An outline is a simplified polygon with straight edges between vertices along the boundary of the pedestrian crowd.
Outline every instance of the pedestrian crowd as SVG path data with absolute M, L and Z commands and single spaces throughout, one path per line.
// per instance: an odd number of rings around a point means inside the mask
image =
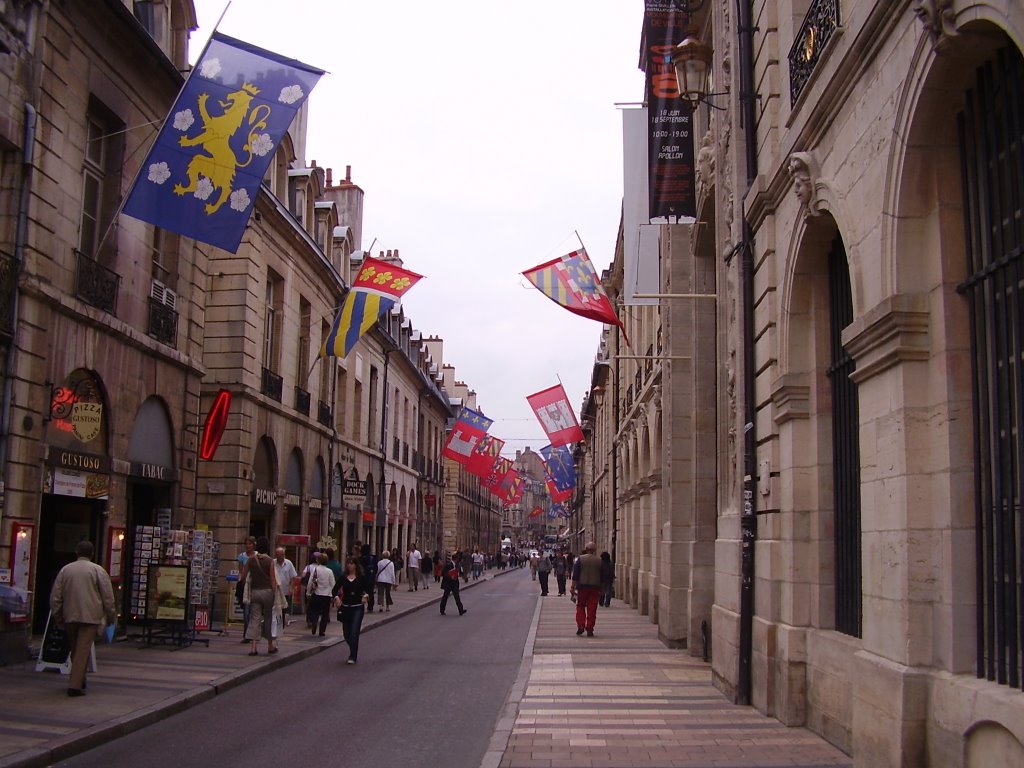
M 235 596 L 242 609 L 244 626 L 242 643 L 249 643 L 249 656 L 259 655 L 259 641 L 266 640 L 268 654 L 278 653 L 277 640 L 304 599 L 306 627 L 313 636 L 324 637 L 333 611 L 349 650 L 348 664 L 357 664 L 361 628 L 366 612 L 389 612 L 404 574 L 408 591 L 429 590 L 431 581 L 442 590 L 438 611 L 444 616 L 451 599 L 462 616 L 468 612 L 461 599 L 460 584 L 479 579 L 488 568 L 530 567 L 531 579 L 538 581 L 542 598 L 548 595 L 550 575 L 554 573 L 559 597 L 568 593 L 576 606 L 576 634 L 594 637 L 597 608 L 610 606 L 614 587 L 614 567 L 608 551 L 597 555 L 595 543 L 588 542 L 579 558 L 563 551 L 543 554 L 535 550 L 528 556 L 513 550 L 484 553 L 477 547 L 444 552 L 422 552 L 411 542 L 403 558 L 397 548 L 372 555 L 370 546 L 356 541 L 343 565 L 333 549 L 314 550 L 300 573 L 281 546 L 276 548 L 272 558 L 267 538 L 248 536 L 237 559 L 241 566 Z M 57 575 L 50 595 L 51 620 L 68 635 L 71 663 L 68 696 L 83 696 L 86 689 L 86 669 L 94 639 L 117 620 L 111 579 L 104 568 L 92 562 L 93 544 L 81 541 L 76 548 L 77 560 L 64 567 Z

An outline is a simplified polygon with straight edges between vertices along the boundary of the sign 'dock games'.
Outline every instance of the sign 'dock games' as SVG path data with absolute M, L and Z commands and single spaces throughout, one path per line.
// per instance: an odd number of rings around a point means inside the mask
M 677 10 L 675 0 L 645 0 L 644 35 L 646 47 L 644 61 L 647 83 L 648 114 L 650 119 L 648 144 L 650 215 L 652 219 L 675 217 L 694 217 L 696 212 L 694 169 L 693 117 L 689 103 L 680 98 L 671 56 L 673 48 L 685 37 L 690 14 Z

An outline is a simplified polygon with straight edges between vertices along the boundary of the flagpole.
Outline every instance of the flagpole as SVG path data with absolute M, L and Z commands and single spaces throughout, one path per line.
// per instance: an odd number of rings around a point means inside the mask
M 116 210 L 96 247 L 96 254 L 89 254 L 93 259 L 97 258 L 111 231 L 117 222 L 130 195 L 143 171 L 143 166 L 141 163 L 127 188 L 128 192 L 121 197 Z M 151 150 L 157 139 L 172 116 L 170 110 L 178 100 L 188 84 L 196 67 L 192 67 L 188 75 L 184 80 L 177 94 L 171 103 L 167 113 L 162 121 L 149 148 Z M 201 61 L 209 46 L 213 36 L 227 12 L 231 4 L 231 0 L 228 1 L 205 44 L 197 61 Z
M 583 250 L 586 251 L 586 248 L 577 230 L 574 229 L 574 233 L 576 236 Z
M 308 373 L 305 381 L 308 383 L 308 381 L 314 370 L 316 366 L 321 360 L 322 358 L 318 355 L 314 361 Z

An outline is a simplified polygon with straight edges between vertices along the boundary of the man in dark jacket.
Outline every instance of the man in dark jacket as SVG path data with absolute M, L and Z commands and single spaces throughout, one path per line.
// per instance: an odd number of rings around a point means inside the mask
M 368 593 L 367 608 L 368 613 L 373 613 L 377 568 L 377 558 L 371 554 L 370 546 L 367 543 L 360 546 L 360 562 L 362 566 L 366 588 Z
M 443 593 L 440 605 L 440 614 L 444 615 L 449 596 L 452 595 L 461 616 L 467 612 L 462 603 L 459 592 L 459 585 L 461 553 L 457 550 L 445 558 L 442 570 L 442 579 L 441 584 Z

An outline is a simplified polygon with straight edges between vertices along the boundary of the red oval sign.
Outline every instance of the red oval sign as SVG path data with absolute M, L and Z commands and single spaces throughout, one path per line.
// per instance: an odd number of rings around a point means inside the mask
M 232 397 L 231 392 L 225 389 L 220 389 L 207 415 L 201 437 L 199 456 L 201 460 L 212 460 L 226 427 Z

